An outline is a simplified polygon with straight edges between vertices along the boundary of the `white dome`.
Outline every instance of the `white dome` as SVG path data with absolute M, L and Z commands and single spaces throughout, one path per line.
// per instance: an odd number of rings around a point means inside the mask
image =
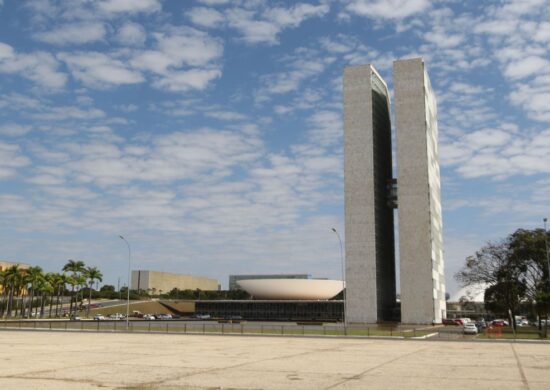
M 256 299 L 277 300 L 326 300 L 334 297 L 343 289 L 343 282 L 339 280 L 309 279 L 250 279 L 248 280 L 239 280 L 237 283 L 246 291 Z
M 458 291 L 451 296 L 449 300 L 451 302 L 458 302 L 462 301 L 482 303 L 484 302 L 484 296 L 485 290 L 491 285 L 487 284 L 478 284 L 474 285 L 463 287 Z

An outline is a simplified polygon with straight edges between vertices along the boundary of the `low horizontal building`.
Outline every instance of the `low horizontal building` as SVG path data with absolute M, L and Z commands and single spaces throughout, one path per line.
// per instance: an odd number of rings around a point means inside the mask
M 195 301 L 195 312 L 199 314 L 207 314 L 215 318 L 231 318 L 240 317 L 245 320 L 272 321 L 341 321 L 343 317 L 343 301 L 339 300 L 314 301 L 302 300 L 298 301 L 286 300 L 211 300 L 207 301 Z
M 218 280 L 204 277 L 173 273 L 144 270 L 133 270 L 131 277 L 131 289 L 136 290 L 144 290 L 154 294 L 168 293 L 175 288 L 182 290 L 194 290 L 199 289 L 205 291 L 213 291 L 219 289 L 219 285 Z
M 238 281 L 243 280 L 269 279 L 309 279 L 311 275 L 305 274 L 250 274 L 246 275 L 229 275 L 229 290 L 236 290 L 241 288 L 238 284 Z

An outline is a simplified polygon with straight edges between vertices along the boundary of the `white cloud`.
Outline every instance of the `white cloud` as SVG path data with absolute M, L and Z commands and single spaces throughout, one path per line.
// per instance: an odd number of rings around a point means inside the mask
M 315 143 L 324 146 L 330 146 L 340 141 L 343 133 L 342 124 L 342 118 L 339 112 L 324 110 L 315 113 L 307 120 L 311 127 L 308 133 L 311 140 Z
M 156 12 L 161 10 L 161 4 L 159 0 L 102 0 L 96 5 L 100 10 L 109 13 L 119 13 Z
M 271 95 L 282 94 L 293 92 L 298 92 L 305 81 L 313 78 L 323 73 L 328 65 L 334 61 L 334 57 L 327 57 L 322 55 L 316 51 L 304 48 L 298 48 L 293 55 L 285 58 L 289 70 L 277 73 L 265 75 L 260 78 L 261 84 L 256 96 L 256 101 L 260 103 L 269 100 Z
M 59 177 L 51 175 L 37 175 L 39 176 L 34 176 L 27 179 L 26 181 L 33 184 L 43 186 L 52 186 L 59 185 L 64 183 L 63 179 Z
M 252 44 L 261 43 L 274 44 L 278 44 L 278 36 L 285 28 L 294 28 L 298 26 L 307 19 L 315 17 L 321 17 L 328 13 L 330 7 L 326 4 L 314 5 L 302 3 L 298 3 L 288 8 L 278 7 L 268 8 L 261 12 L 240 8 L 234 8 L 226 11 L 227 21 L 230 27 L 237 29 L 240 33 L 244 42 Z
M 206 112 L 206 116 L 222 120 L 233 121 L 245 120 L 247 117 L 244 115 L 240 113 L 231 111 L 223 111 L 216 110 L 212 111 Z
M 127 22 L 118 29 L 116 39 L 120 44 L 132 46 L 141 46 L 145 44 L 146 38 L 146 34 L 145 30 L 142 25 L 132 22 Z
M 370 17 L 374 19 L 378 18 L 395 19 L 402 19 L 427 10 L 430 5 L 430 0 L 353 0 L 346 6 L 347 10 L 358 15 Z
M 186 91 L 196 89 L 201 90 L 207 87 L 209 83 L 221 76 L 221 71 L 216 61 L 223 55 L 223 45 L 219 40 L 195 29 L 189 28 L 171 28 L 164 32 L 152 34 L 156 40 L 156 44 L 153 50 L 146 50 L 136 53 L 129 63 L 135 68 L 152 72 L 154 76 L 153 86 L 171 91 Z
M 65 74 L 58 71 L 59 65 L 58 61 L 49 53 L 40 51 L 28 53 L 18 53 L 9 45 L 0 42 L 0 72 L 18 74 L 22 77 L 26 78 L 44 87 L 55 89 L 59 89 L 65 85 L 67 78 Z
M 154 86 L 160 89 L 177 92 L 183 92 L 191 90 L 203 90 L 214 80 L 221 77 L 222 72 L 218 69 L 190 69 L 192 70 L 185 71 L 171 72 L 167 73 L 153 83 Z
M 131 69 L 122 61 L 102 53 L 96 52 L 78 52 L 76 53 L 62 53 L 58 54 L 58 58 L 66 63 L 75 79 L 79 80 L 86 85 L 93 87 L 124 84 L 142 83 L 145 79 L 139 71 Z
M 529 175 L 545 173 L 550 173 L 550 129 L 537 132 L 511 132 L 503 127 L 499 129 L 485 129 L 466 134 L 455 141 L 446 141 L 441 145 L 440 154 L 443 165 L 455 166 L 458 173 L 467 178 L 484 177 L 490 177 L 501 179 L 516 175 Z
M 195 180 L 204 175 L 214 178 L 227 176 L 236 164 L 244 164 L 258 159 L 262 152 L 262 142 L 257 138 L 241 133 L 208 129 L 202 129 L 195 132 L 177 132 L 153 138 L 152 146 L 143 148 L 140 144 L 129 144 L 122 150 L 117 144 L 100 141 L 92 141 L 88 143 L 68 143 L 60 144 L 57 151 L 68 153 L 72 156 L 70 163 L 62 164 L 66 177 L 76 178 L 79 183 L 96 183 L 102 186 L 118 185 L 132 181 L 171 182 L 181 180 Z M 135 147 L 141 148 L 141 153 L 135 154 Z
M 231 0 L 199 0 L 199 2 L 204 4 L 213 6 L 218 5 L 222 5 L 227 4 L 231 2 Z
M 277 7 L 271 8 L 264 11 L 262 16 L 266 19 L 275 23 L 282 28 L 293 27 L 298 27 L 304 20 L 314 17 L 321 17 L 328 13 L 330 7 L 326 4 L 315 5 L 304 3 L 299 3 L 289 8 Z
M 32 127 L 27 125 L 22 125 L 15 123 L 8 123 L 0 125 L 0 134 L 2 135 L 15 137 L 24 135 L 31 131 Z
M 105 116 L 105 113 L 101 110 L 93 108 L 87 109 L 87 110 L 72 106 L 57 106 L 46 108 L 39 112 L 34 113 L 30 115 L 33 119 L 46 120 L 59 121 L 68 119 L 72 119 L 87 120 L 101 118 Z
M 504 75 L 513 79 L 520 79 L 534 75 L 539 74 L 541 70 L 548 70 L 550 63 L 547 59 L 536 56 L 530 56 L 510 63 L 505 67 Z
M 82 22 L 80 23 L 73 23 L 60 26 L 52 30 L 35 33 L 34 38 L 40 41 L 56 45 L 72 45 L 84 44 L 103 40 L 106 34 L 106 29 L 103 23 L 93 22 Z
M 225 22 L 225 18 L 223 14 L 215 9 L 203 7 L 194 7 L 185 13 L 194 24 L 202 27 L 211 28 L 219 26 Z
M 12 144 L 0 141 L 0 179 L 4 179 L 12 176 L 16 174 L 18 168 L 26 166 L 30 164 L 30 160 L 25 156 L 21 154 L 21 151 L 19 146 L 15 144 Z

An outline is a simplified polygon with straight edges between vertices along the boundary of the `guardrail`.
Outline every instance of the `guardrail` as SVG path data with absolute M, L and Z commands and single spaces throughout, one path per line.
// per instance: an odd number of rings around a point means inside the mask
M 382 337 L 397 337 L 402 338 L 425 337 L 435 331 L 430 328 L 416 328 L 402 329 L 390 327 L 343 326 L 342 324 L 322 324 L 316 323 L 284 324 L 223 320 L 218 321 L 155 320 L 151 321 L 143 320 L 131 320 L 127 329 L 125 320 L 81 320 L 77 321 L 65 320 L 5 320 L 0 322 L 0 329 L 12 330 L 23 329 L 36 329 L 58 331 L 112 331 L 166 333 L 211 334 L 255 334 L 278 335 L 342 336 L 365 337 L 377 336 Z
M 507 329 L 502 329 L 498 331 L 482 331 L 476 335 L 466 335 L 461 327 L 438 327 L 409 328 L 377 326 L 365 326 L 353 325 L 308 323 L 290 324 L 284 324 L 238 321 L 219 321 L 157 320 L 150 321 L 144 320 L 130 320 L 127 329 L 125 320 L 81 320 L 77 321 L 65 320 L 1 320 L 0 329 L 11 330 L 26 329 L 49 330 L 54 331 L 139 332 L 183 334 L 254 334 L 300 336 L 341 336 L 364 337 L 417 338 L 444 339 L 541 339 L 541 335 L 537 329 L 523 329 L 515 333 Z

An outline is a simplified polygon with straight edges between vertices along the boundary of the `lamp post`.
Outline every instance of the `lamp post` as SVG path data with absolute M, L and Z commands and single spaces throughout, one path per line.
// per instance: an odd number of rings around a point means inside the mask
M 131 257 L 131 249 L 129 244 L 127 240 L 121 235 L 119 235 L 119 238 L 123 240 L 126 244 L 128 248 L 128 272 L 127 276 L 128 280 L 127 293 L 127 302 L 126 323 L 126 327 L 128 330 L 129 326 L 129 310 L 130 290 L 131 283 L 130 278 Z
M 345 275 L 345 263 L 343 249 L 342 241 L 340 236 L 338 232 L 335 228 L 330 229 L 335 233 L 338 238 L 339 242 L 340 248 L 342 275 L 342 282 L 343 290 L 342 288 L 343 298 L 343 321 L 344 327 L 346 324 L 346 318 L 347 320 L 346 311 L 346 296 Z
M 547 235 L 548 237 L 547 226 L 547 220 L 549 220 L 545 217 L 544 219 L 543 217 L 544 227 L 544 232 L 545 244 L 546 256 L 548 271 L 548 276 L 550 282 L 550 257 L 548 245 L 548 240 Z

